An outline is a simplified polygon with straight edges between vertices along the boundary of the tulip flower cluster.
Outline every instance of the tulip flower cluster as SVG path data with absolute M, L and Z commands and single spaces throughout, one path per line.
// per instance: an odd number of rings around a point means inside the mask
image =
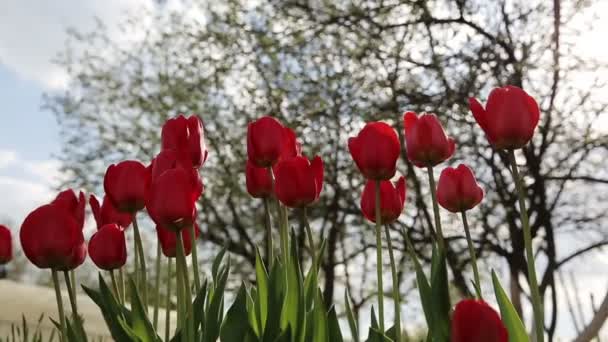
M 100 274 L 100 291 L 84 288 L 99 306 L 115 340 L 161 340 L 157 335 L 161 260 L 167 261 L 168 277 L 172 277 L 172 260 L 176 261 L 177 305 L 178 326 L 172 339 L 169 325 L 165 326 L 165 341 L 274 341 L 339 342 L 343 340 L 335 309 L 327 309 L 317 284 L 320 265 L 323 259 L 324 239 L 310 224 L 307 213 L 319 200 L 323 189 L 324 166 L 320 156 L 306 157 L 294 131 L 272 116 L 264 116 L 250 123 L 247 129 L 246 189 L 253 198 L 262 200 L 265 210 L 265 259 L 258 250 L 255 267 L 257 282 L 250 290 L 243 284 L 225 317 L 223 298 L 229 267 L 220 266 L 224 251 L 212 266 L 212 283 L 200 283 L 196 242 L 201 232 L 197 222 L 197 202 L 203 192 L 203 182 L 199 171 L 208 158 L 202 121 L 197 117 L 180 115 L 167 121 L 161 129 L 161 151 L 147 164 L 131 159 L 108 166 L 103 182 L 104 194 L 102 201 L 91 194 L 89 201 L 97 229 L 87 244 L 83 234 L 86 200 L 84 192 L 63 191 L 52 201 L 32 211 L 22 223 L 19 235 L 24 254 L 37 267 L 51 270 L 56 293 L 62 341 L 81 341 L 72 329 L 78 321 L 73 270 L 84 262 L 87 252 L 94 264 L 111 277 L 112 291 Z M 503 318 L 484 301 L 474 245 L 466 214 L 482 202 L 485 193 L 466 164 L 444 168 L 436 184 L 434 168 L 449 160 L 456 151 L 455 141 L 447 135 L 437 115 L 407 112 L 403 116 L 403 146 L 395 129 L 385 122 L 369 122 L 348 143 L 348 149 L 357 168 L 365 179 L 360 202 L 362 217 L 375 224 L 378 309 L 372 313 L 369 341 L 404 341 L 401 331 L 401 302 L 399 288 L 399 266 L 395 259 L 391 234 L 406 205 L 406 177 L 397 175 L 399 157 L 405 155 L 407 163 L 427 172 L 435 223 L 430 225 L 432 260 L 431 277 L 427 276 L 414 250 L 407 231 L 400 232 L 416 270 L 416 278 L 429 331 L 428 342 L 499 342 L 528 340 L 525 329 L 496 277 L 492 274 L 494 290 Z M 543 342 L 543 320 L 522 183 L 514 153 L 529 142 L 539 121 L 539 110 L 535 100 L 520 88 L 508 86 L 492 90 L 485 109 L 476 99 L 470 99 L 470 109 L 493 147 L 508 153 L 518 192 L 536 330 L 536 341 Z M 441 225 L 440 206 L 452 213 L 460 214 L 473 268 L 475 295 L 451 306 L 446 263 L 447 243 Z M 145 210 L 154 223 L 158 240 L 155 263 L 154 302 L 149 301 L 146 258 L 137 215 Z M 300 213 L 305 226 L 308 251 L 313 260 L 306 276 L 300 264 L 299 244 L 292 243 L 296 232 L 290 232 L 290 211 Z M 385 242 L 390 260 L 394 309 L 394 325 L 387 329 L 384 315 L 383 256 Z M 12 259 L 12 242 L 9 228 L 0 225 L 0 266 Z M 70 321 L 64 314 L 58 272 L 64 273 L 74 319 Z M 359 339 L 359 331 L 346 295 L 346 314 L 354 341 Z M 124 276 L 129 252 L 133 258 L 134 272 L 127 292 Z M 280 237 L 279 256 L 275 257 L 274 234 Z M 133 234 L 134 249 L 127 250 L 127 234 Z M 171 281 L 167 285 L 167 301 L 171 298 Z M 149 304 L 153 304 L 153 319 L 148 318 Z M 191 272 L 186 261 L 187 254 L 192 256 Z M 170 305 L 166 305 L 166 325 L 169 321 Z M 276 213 L 275 232 L 272 211 Z M 125 309 L 128 297 L 131 309 Z

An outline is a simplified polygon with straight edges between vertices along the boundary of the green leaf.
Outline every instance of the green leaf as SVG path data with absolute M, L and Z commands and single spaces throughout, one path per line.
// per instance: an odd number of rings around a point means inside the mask
M 257 295 L 255 298 L 257 316 L 259 323 L 259 330 L 260 336 L 264 335 L 267 320 L 268 312 L 268 275 L 260 253 L 256 247 L 256 263 L 255 267 L 256 271 L 257 291 L 256 290 Z M 273 264 L 278 264 L 278 261 Z
M 346 310 L 346 314 L 351 332 L 351 336 L 354 342 L 359 342 L 359 338 L 358 325 L 351 308 L 350 301 L 350 297 L 347 289 L 344 294 L 344 299 Z
M 343 342 L 343 337 L 340 328 L 339 322 L 335 311 L 335 307 L 333 305 L 332 307 L 328 313 L 328 332 L 329 342 Z
M 291 255 L 290 262 L 285 269 L 286 280 L 285 297 L 283 302 L 283 306 L 281 314 L 281 330 L 285 330 L 288 326 L 292 327 L 293 334 L 296 338 L 301 335 L 300 333 L 303 329 L 302 324 L 305 316 L 304 305 L 304 299 L 301 267 L 300 269 L 298 250 L 297 244 L 293 243 L 291 246 Z M 292 241 L 296 241 L 295 233 L 292 230 Z
M 313 311 L 313 322 L 314 328 L 313 341 L 318 342 L 322 342 L 326 341 L 329 342 L 334 342 L 328 340 L 329 335 L 328 330 L 328 323 L 325 308 L 324 302 L 319 288 L 316 293 Z
M 132 278 L 129 278 L 129 285 L 131 296 L 131 301 L 133 317 L 132 318 L 131 326 L 136 336 L 143 342 L 152 342 L 161 341 L 160 337 L 156 333 L 152 324 L 148 318 L 144 309 L 135 284 Z
M 285 294 L 286 280 L 284 268 L 280 262 L 275 262 L 271 271 L 268 284 L 268 304 L 267 302 L 268 314 L 266 324 L 264 331 L 264 337 L 263 341 L 268 342 L 274 341 L 280 334 L 280 326 L 283 302 Z
M 492 280 L 496 298 L 500 309 L 502 320 L 509 334 L 509 342 L 527 342 L 529 339 L 525 327 L 522 322 L 511 302 L 501 285 L 494 271 L 492 271 Z
M 213 262 L 212 267 L 212 277 L 214 282 L 217 282 L 218 271 L 220 267 L 227 249 L 224 247 L 216 256 Z
M 440 342 L 448 341 L 449 337 L 451 304 L 450 301 L 446 262 L 444 253 L 433 248 L 431 276 L 431 289 L 430 300 L 432 320 L 432 325 L 428 326 L 432 332 L 434 342 Z
M 225 319 L 221 326 L 220 339 L 223 342 L 242 342 L 249 331 L 250 333 L 251 327 L 245 322 L 248 322 L 247 305 L 247 297 L 245 285 L 242 284 L 238 292 L 234 302 L 228 311 Z
M 215 342 L 219 336 L 221 324 L 223 319 L 223 305 L 225 288 L 229 273 L 229 266 L 220 270 L 216 278 L 217 281 L 214 285 L 215 289 L 209 299 L 209 304 L 203 330 L 203 342 Z

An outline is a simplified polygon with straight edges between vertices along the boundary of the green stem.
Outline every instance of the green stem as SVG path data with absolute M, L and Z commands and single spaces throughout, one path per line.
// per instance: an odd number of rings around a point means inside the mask
M 313 261 L 313 266 L 315 270 L 316 270 L 319 265 L 319 261 L 317 258 L 316 251 L 316 247 L 315 245 L 313 235 L 310 226 L 307 213 L 307 209 L 305 206 L 302 211 L 304 224 L 305 224 L 306 233 L 308 240 L 310 251 Z
M 389 255 L 391 266 L 392 283 L 393 291 L 393 296 L 395 316 L 395 335 L 396 339 L 395 342 L 401 342 L 401 330 L 400 299 L 399 282 L 395 259 L 393 251 L 392 244 L 389 227 L 385 225 L 385 234 L 387 241 L 387 246 L 389 251 Z
M 125 285 L 124 268 L 126 266 L 119 268 L 118 279 L 119 277 L 120 290 L 120 294 L 122 302 L 122 305 L 125 306 L 126 304 L 126 292 Z
M 476 255 L 473 243 L 471 236 L 469 227 L 465 211 L 463 210 L 461 213 L 462 219 L 467 241 L 469 253 L 471 258 L 473 271 L 474 275 L 474 283 L 477 296 L 478 299 L 483 300 L 481 289 L 481 285 L 479 273 L 478 268 Z
M 184 329 L 187 333 L 184 335 L 188 336 L 187 341 L 193 341 L 194 328 L 192 316 L 193 311 L 192 302 L 192 298 L 190 289 L 190 285 L 183 241 L 181 232 L 176 232 L 177 246 L 177 255 L 178 269 L 181 274 L 182 279 L 183 283 L 184 294 L 183 298 L 185 305 L 184 315 L 183 319 L 185 320 Z
M 269 201 L 268 197 L 264 197 L 263 201 L 264 205 L 265 214 L 266 242 L 266 247 L 267 249 L 266 254 L 268 269 L 272 269 L 273 257 L 273 247 L 272 232 L 271 213 L 270 215 Z
M 140 287 L 141 287 L 141 282 L 139 269 L 140 267 L 139 254 L 139 250 L 137 242 L 137 240 L 135 237 L 135 230 L 133 227 L 133 243 L 134 265 L 133 272 L 134 276 L 131 278 L 135 280 L 135 286 L 138 291 L 142 291 Z M 131 302 L 135 295 L 132 293 L 130 293 Z
M 72 281 L 72 284 L 71 289 L 75 297 L 74 296 L 76 305 L 77 303 L 77 297 L 75 296 L 77 292 L 77 281 L 75 271 L 73 268 L 71 271 L 70 269 L 70 277 Z
M 532 239 L 528 216 L 526 208 L 523 182 L 518 169 L 514 150 L 509 150 L 509 157 L 518 194 L 520 213 L 524 238 L 524 242 L 526 253 L 528 275 L 535 321 L 536 335 L 536 342 L 543 342 L 544 338 L 544 329 L 543 306 L 539 290 L 532 246 Z
M 199 273 L 198 259 L 197 248 L 197 244 L 195 230 L 196 229 L 195 224 L 192 224 L 189 229 L 191 245 L 191 254 L 193 270 L 193 276 L 197 295 L 200 290 L 201 284 Z
M 381 191 L 380 193 L 381 185 L 381 181 L 376 179 L 375 186 L 375 197 L 376 237 L 377 271 L 378 293 L 379 326 L 383 334 L 385 332 L 384 317 L 384 299 L 383 276 L 382 247 L 382 239 L 381 234 L 382 234 L 381 211 Z
M 176 277 L 175 275 L 176 283 L 177 310 L 177 321 L 176 332 L 181 331 L 183 337 L 184 331 L 183 333 L 184 325 L 184 310 L 185 306 L 183 298 L 184 298 L 183 281 L 181 275 L 179 263 L 177 260 L 177 250 L 176 253 Z
M 170 324 L 171 302 L 171 293 L 172 275 L 171 271 L 172 267 L 172 258 L 168 258 L 167 277 L 167 291 L 166 295 L 165 318 L 165 341 L 169 341 L 170 335 Z
M 69 299 L 71 304 L 72 316 L 74 318 L 78 317 L 78 313 L 76 299 L 74 289 L 72 285 L 72 283 L 70 279 L 70 272 L 68 271 L 64 271 L 64 276 L 66 284 L 66 287 L 68 291 Z
M 438 203 L 436 196 L 436 187 L 433 170 L 433 166 L 428 166 L 427 169 L 428 176 L 431 190 L 431 194 L 433 206 L 434 216 L 436 231 L 437 232 L 436 236 L 440 251 L 445 252 L 445 243 L 442 229 Z
M 112 286 L 115 296 L 117 299 L 117 301 L 123 305 L 122 300 L 121 298 L 119 289 L 114 272 L 114 270 L 110 270 L 109 272 L 110 274 Z
M 283 259 L 285 265 L 289 264 L 289 253 L 288 218 L 288 213 L 286 208 L 277 201 L 277 205 L 279 209 L 281 221 L 280 230 L 281 243 L 282 247 Z
M 58 277 L 56 270 L 52 270 L 52 275 L 55 292 L 56 297 L 59 316 L 60 321 L 61 333 L 60 340 L 63 341 L 67 339 L 67 332 L 66 328 L 65 315 L 64 311 L 62 298 L 61 296 L 60 285 Z
M 133 224 L 135 240 L 136 248 L 136 253 L 138 254 L 140 263 L 139 268 L 140 291 L 142 292 L 142 298 L 145 310 L 148 311 L 148 297 L 147 274 L 146 263 L 143 248 L 143 246 L 139 229 L 136 214 L 135 212 L 133 215 Z
M 161 260 L 162 254 L 160 240 L 157 244 L 156 258 L 155 263 L 155 298 L 153 316 L 153 326 L 156 331 L 158 324 L 159 309 L 160 301 L 160 286 Z

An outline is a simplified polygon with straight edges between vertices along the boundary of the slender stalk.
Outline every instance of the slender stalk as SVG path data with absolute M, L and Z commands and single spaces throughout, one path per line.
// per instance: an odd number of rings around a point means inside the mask
M 376 234 L 377 268 L 378 297 L 379 326 L 383 334 L 385 332 L 384 317 L 384 298 L 383 275 L 382 248 L 382 233 L 380 192 L 381 186 L 381 181 L 376 179 L 375 186 L 375 200 Z
M 273 257 L 273 247 L 272 232 L 271 213 L 270 215 L 269 201 L 268 197 L 264 197 L 263 201 L 264 205 L 265 215 L 265 225 L 266 233 L 265 231 L 266 239 L 266 247 L 267 249 L 266 254 L 268 269 L 272 269 Z
M 313 266 L 316 270 L 316 268 L 319 264 L 319 260 L 317 258 L 316 251 L 316 247 L 314 241 L 314 240 L 310 226 L 307 213 L 307 209 L 305 206 L 302 211 L 303 217 L 304 222 L 310 250 L 313 261 Z
M 192 317 L 193 310 L 192 303 L 192 297 L 190 289 L 190 285 L 183 241 L 181 232 L 177 232 L 177 255 L 178 269 L 181 274 L 182 279 L 183 283 L 184 294 L 183 299 L 185 303 L 185 310 L 183 319 L 185 320 L 184 329 L 187 333 L 186 334 L 188 337 L 187 341 L 192 341 L 194 334 L 194 327 Z
M 67 339 L 67 332 L 66 328 L 65 315 L 64 311 L 62 298 L 61 296 L 60 285 L 58 277 L 56 270 L 52 270 L 52 275 L 54 286 L 57 303 L 58 310 L 60 322 L 61 331 L 60 340 L 63 341 Z
M 277 201 L 277 205 L 279 209 L 281 222 L 280 226 L 281 248 L 282 246 L 283 260 L 286 266 L 289 262 L 289 246 L 288 223 L 288 213 L 286 208 Z
M 536 342 L 544 342 L 544 329 L 543 306 L 539 290 L 532 246 L 532 239 L 528 216 L 526 208 L 523 182 L 518 169 L 514 150 L 509 150 L 509 157 L 518 194 L 520 213 L 524 238 L 524 242 L 526 253 L 527 264 L 533 309 L 535 321 L 536 337 Z
M 142 298 L 145 310 L 148 311 L 148 297 L 147 274 L 146 263 L 143 248 L 143 246 L 139 229 L 136 214 L 135 212 L 133 215 L 133 224 L 135 240 L 136 248 L 136 253 L 138 254 L 140 263 L 139 268 L 140 291 L 142 292 Z
M 124 266 L 120 268 L 119 269 L 118 275 L 120 287 L 120 293 L 123 306 L 126 304 L 126 291 L 125 287 L 124 268 L 126 266 Z
M 75 293 L 70 278 L 70 272 L 68 271 L 64 271 L 64 276 L 66 284 L 66 288 L 67 288 L 71 305 L 72 315 L 74 318 L 78 317 L 78 313 L 76 299 Z
M 134 260 L 133 277 L 131 277 L 135 279 L 136 290 L 141 291 L 141 286 L 140 271 L 139 272 L 140 265 L 138 247 L 137 240 L 135 237 L 135 229 L 133 229 L 133 246 Z M 130 296 L 131 299 L 134 298 L 134 294 L 131 293 Z
M 74 295 L 75 301 L 74 301 L 77 305 L 77 299 L 76 295 L 77 291 L 77 281 L 75 271 L 73 268 L 71 271 L 70 269 L 70 277 L 72 281 L 72 284 L 71 289 Z
M 436 196 L 436 187 L 433 170 L 432 166 L 427 166 L 427 171 L 431 190 L 431 194 L 433 205 L 434 217 L 435 221 L 436 231 L 437 232 L 436 236 L 440 251 L 445 251 L 445 243 L 441 223 L 438 204 Z
M 110 270 L 109 272 L 110 274 L 112 285 L 113 290 L 115 295 L 118 300 L 118 302 L 124 305 L 124 303 L 122 303 L 122 298 L 121 300 L 120 292 L 116 279 L 115 275 L 114 270 Z
M 155 264 L 155 288 L 154 286 L 155 292 L 155 298 L 153 316 L 153 326 L 156 331 L 158 324 L 159 309 L 160 301 L 160 282 L 161 264 L 161 260 L 162 254 L 160 240 L 157 244 L 157 248 Z
M 483 299 L 481 289 L 481 284 L 480 279 L 477 262 L 476 254 L 474 248 L 466 215 L 464 209 L 461 213 L 462 219 L 467 241 L 469 253 L 471 258 L 473 271 L 474 275 L 474 282 L 477 298 L 481 300 Z
M 395 316 L 395 342 L 401 342 L 401 314 L 399 283 L 398 275 L 393 251 L 392 244 L 389 227 L 385 224 L 385 235 L 387 240 L 387 244 L 389 252 L 389 256 L 391 265 L 392 285 L 393 289 L 393 297 Z
M 191 246 L 191 253 L 193 272 L 194 284 L 195 282 L 196 295 L 200 291 L 201 285 L 198 262 L 197 245 L 195 230 L 196 228 L 194 224 L 189 227 Z
M 185 307 L 183 299 L 184 296 L 183 283 L 181 276 L 179 263 L 176 257 L 176 273 L 175 277 L 176 281 L 176 286 L 177 308 L 177 320 L 176 333 L 179 331 L 183 331 L 184 325 L 184 307 Z
M 169 341 L 170 335 L 170 324 L 171 302 L 171 293 L 172 275 L 171 271 L 172 267 L 172 258 L 168 258 L 167 277 L 167 291 L 166 295 L 165 318 L 165 341 Z

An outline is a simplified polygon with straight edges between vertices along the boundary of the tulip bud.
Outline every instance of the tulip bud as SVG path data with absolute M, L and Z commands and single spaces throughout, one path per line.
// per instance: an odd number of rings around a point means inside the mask
M 248 158 L 256 167 L 269 167 L 275 165 L 282 155 L 291 155 L 299 152 L 299 146 L 295 138 L 295 134 L 290 129 L 285 127 L 275 118 L 269 116 L 265 116 L 249 124 L 247 134 L 247 148 Z
M 380 186 L 380 201 L 381 223 L 384 224 L 389 224 L 394 222 L 398 219 L 402 212 L 404 207 L 406 195 L 406 188 L 405 179 L 402 175 L 394 185 L 390 180 L 381 181 Z M 375 205 L 376 207 L 375 194 L 376 181 L 372 180 L 368 180 L 365 186 L 361 199 L 361 208 L 362 212 L 367 219 L 374 223 L 376 222 Z
M 108 196 L 104 196 L 102 204 L 100 206 L 98 199 L 92 194 L 89 199 L 89 203 L 95 219 L 98 229 L 105 225 L 114 223 L 125 229 L 131 224 L 132 220 L 132 215 L 128 213 L 120 212 L 117 210 L 109 199 Z
M 457 304 L 452 318 L 451 327 L 451 335 L 450 342 L 508 342 L 508 333 L 497 312 L 482 300 L 463 300 Z
M 477 99 L 473 98 L 469 98 L 469 105 L 475 119 L 486 135 L 491 145 L 498 149 L 519 149 L 526 145 L 531 139 L 538 124 L 540 116 L 539 107 L 535 100 L 522 89 L 514 86 L 505 86 L 505 87 L 493 89 L 490 94 L 485 109 Z
M 395 175 L 396 169 L 396 163 L 400 153 L 400 143 L 397 134 L 393 128 L 384 122 L 371 122 L 366 124 L 356 137 L 353 137 L 348 140 L 348 147 L 351 155 L 361 173 L 368 179 L 379 180 L 386 180 L 391 178 Z
M 195 168 L 200 168 L 204 163 L 208 157 L 208 153 L 204 139 L 204 129 L 202 120 L 194 114 L 187 118 L 182 114 L 177 117 L 167 120 L 162 129 L 161 139 L 162 150 L 171 149 L 175 151 L 179 154 L 181 159 L 186 160 Z
M 11 232 L 8 227 L 4 226 L 5 225 L 0 225 L 0 265 L 6 264 L 12 260 L 12 237 Z
M 148 171 L 144 165 L 137 161 L 128 160 L 115 164 L 110 165 L 107 170 L 104 179 L 104 189 L 107 195 L 115 207 L 121 212 L 134 213 L 144 208 L 145 204 L 145 195 L 147 175 Z
M 470 168 L 463 164 L 461 164 L 456 168 L 449 167 L 443 170 L 438 181 L 437 192 L 437 199 L 439 204 L 447 210 L 452 212 L 457 213 L 471 209 L 482 201 L 484 194 L 483 190 L 478 184 Z
M 316 157 L 310 162 L 305 156 L 297 156 L 280 161 L 274 169 L 275 175 L 275 193 L 280 202 L 286 206 L 291 208 L 302 207 L 312 204 L 318 200 L 323 186 L 323 163 L 320 157 Z
M 247 190 L 250 195 L 255 198 L 262 198 L 271 196 L 273 192 L 273 181 L 269 173 L 269 169 L 256 167 L 251 161 L 247 161 L 246 168 L 246 184 Z
M 455 143 L 453 139 L 447 137 L 441 124 L 434 114 L 424 114 L 419 117 L 413 112 L 406 112 L 403 117 L 404 125 L 406 147 L 408 159 L 417 167 L 423 167 L 434 166 L 450 158 L 453 154 L 455 150 Z
M 88 246 L 90 258 L 100 269 L 107 270 L 111 270 L 119 268 L 125 265 L 127 258 L 126 242 L 124 230 L 116 224 L 107 224 L 98 229 L 98 231 L 92 235 Z
M 176 256 L 177 245 L 176 234 L 175 232 L 169 229 L 157 225 L 156 228 L 157 234 L 162 251 L 165 256 L 171 258 L 175 258 Z M 190 233 L 190 229 L 186 228 L 181 230 L 182 238 L 184 245 L 185 254 L 186 256 L 190 254 L 192 249 L 192 246 Z M 195 239 L 198 239 L 200 232 L 199 226 L 195 223 Z

